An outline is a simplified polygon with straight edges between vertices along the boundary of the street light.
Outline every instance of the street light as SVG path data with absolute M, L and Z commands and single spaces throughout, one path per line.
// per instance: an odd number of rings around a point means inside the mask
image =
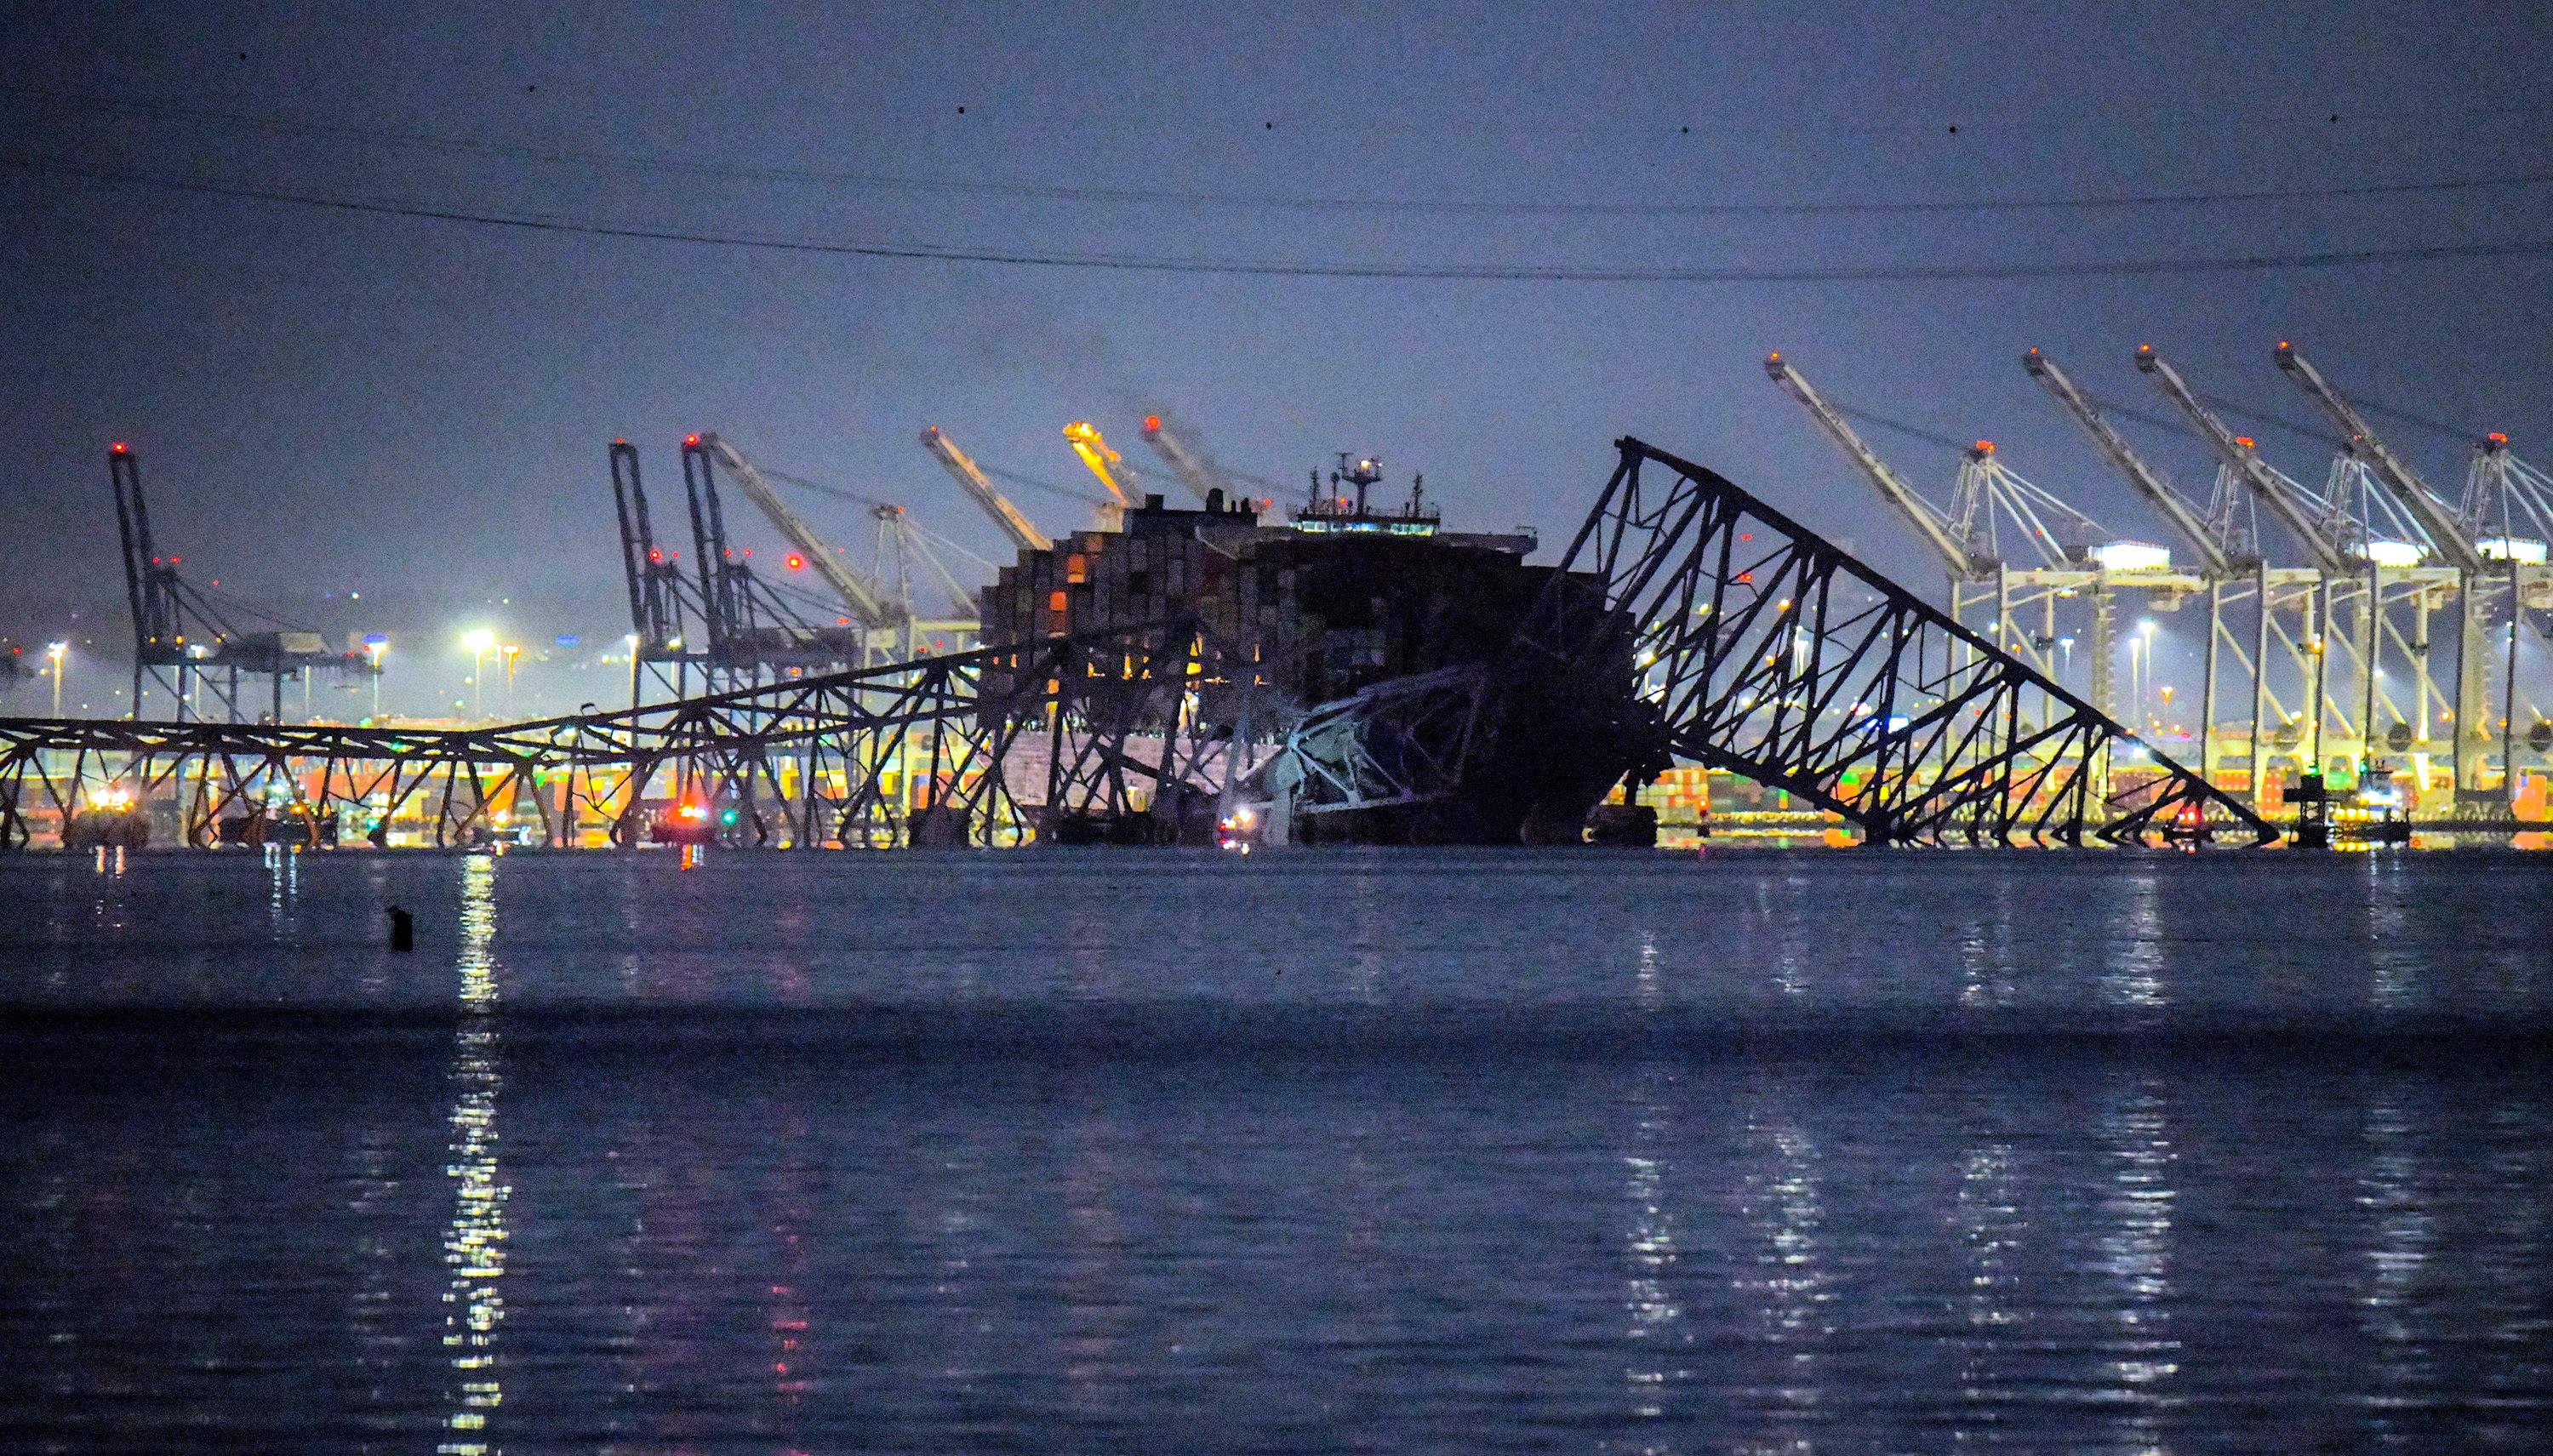
M 484 717 L 484 658 L 496 645 L 495 633 L 483 627 L 467 631 L 461 639 L 463 647 L 472 652 L 474 657 L 474 669 L 472 677 L 473 695 L 472 704 L 474 717 Z
M 2154 670 L 2154 641 L 2157 625 L 2152 618 L 2140 620 L 2139 627 L 2144 650 L 2136 682 L 2136 714 L 2141 721 L 2149 717 L 2148 697 Z
M 67 651 L 67 641 L 56 641 L 48 644 L 46 652 L 51 664 L 53 679 L 52 713 L 54 718 L 59 719 L 61 715 L 62 683 L 62 674 Z
M 364 644 L 369 660 L 369 668 L 372 678 L 372 719 L 377 725 L 381 718 L 381 679 L 388 640 L 386 635 L 375 633 L 364 638 Z

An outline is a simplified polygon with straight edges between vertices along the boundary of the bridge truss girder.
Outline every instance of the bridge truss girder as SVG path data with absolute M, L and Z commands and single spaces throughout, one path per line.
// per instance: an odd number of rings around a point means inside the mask
M 817 676 L 638 708 L 483 729 L 444 730 L 67 720 L 0 720 L 0 849 L 28 847 L 36 815 L 70 817 L 107 806 L 174 797 L 187 843 L 213 843 L 226 817 L 270 824 L 290 815 L 327 825 L 349 810 L 388 818 L 430 801 L 434 843 L 461 842 L 530 811 L 544 844 L 574 844 L 584 827 L 603 825 L 621 845 L 643 839 L 647 798 L 658 787 L 736 811 L 728 841 L 769 846 L 912 843 L 917 816 L 935 810 L 946 842 L 1001 843 L 1051 833 L 1066 817 L 1122 822 L 1153 814 L 1158 839 L 1195 831 L 1193 819 L 1214 805 L 1238 744 L 1246 757 L 1250 722 L 1280 733 L 1289 720 L 1260 689 L 1247 661 L 1186 620 L 1147 627 L 1093 632 Z M 1044 753 L 1012 752 L 1042 736 Z
M 1844 817 L 1875 843 L 2134 843 L 2194 838 L 2202 824 L 2269 843 L 2276 835 L 2263 820 L 2056 683 L 1716 473 L 1625 437 L 1612 478 L 1562 561 L 1556 589 L 1575 571 L 1599 578 L 1610 614 L 1539 612 L 1523 640 L 1554 666 L 1606 661 L 1627 643 L 1674 754 L 1780 789 Z

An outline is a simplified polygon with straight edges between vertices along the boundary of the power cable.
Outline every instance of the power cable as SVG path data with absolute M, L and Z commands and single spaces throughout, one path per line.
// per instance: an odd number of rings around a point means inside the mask
M 404 217 L 542 232 L 809 254 L 1119 272 L 1374 280 L 1657 283 L 1926 281 L 2206 275 L 2553 254 L 2553 239 L 2085 263 L 2025 263 L 1764 268 L 1601 268 L 1560 265 L 1404 265 L 1257 259 L 1039 252 L 916 243 L 828 241 L 627 225 L 353 198 L 284 188 L 147 173 L 16 154 L 0 154 L 0 165 L 29 172 L 198 194 L 299 205 L 362 214 Z
M 769 166 L 741 166 L 674 156 L 627 156 L 567 148 L 537 147 L 419 132 L 371 128 L 204 107 L 75 95 L 2 86 L 1 90 L 51 104 L 162 119 L 456 153 L 511 161 L 838 188 L 991 196 L 1034 200 L 1285 210 L 1645 217 L 1900 215 L 2178 208 L 2442 194 L 2553 184 L 2553 170 L 2477 177 L 2420 179 L 2336 186 L 1887 201 L 1602 202 L 1401 198 L 1352 195 L 1296 196 L 1189 190 L 976 181 Z

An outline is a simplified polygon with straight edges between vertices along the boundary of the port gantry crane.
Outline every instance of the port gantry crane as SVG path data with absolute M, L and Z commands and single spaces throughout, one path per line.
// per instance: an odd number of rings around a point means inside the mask
M 2122 589 L 2148 593 L 2159 610 L 2170 610 L 2204 587 L 2200 578 L 2170 569 L 2167 552 L 2133 542 L 2102 541 L 2103 529 L 2092 517 L 2006 468 L 1990 440 L 1966 446 L 1946 510 L 1912 488 L 1855 432 L 1842 409 L 1826 398 L 1778 352 L 1767 357 L 1766 372 L 1843 451 L 1940 559 L 1945 571 L 1950 615 L 1959 621 L 1991 600 L 1994 608 L 1993 641 L 2021 656 L 2046 675 L 2061 681 L 2072 638 L 2058 635 L 2057 601 L 2089 598 L 2089 700 L 2103 714 L 2118 719 L 2115 688 L 2116 593 Z M 2005 532 L 2015 533 L 2029 557 L 2007 555 Z M 2015 616 L 2036 610 L 2036 629 L 2018 626 Z
M 2256 660 L 2266 660 L 2273 638 L 2295 666 L 2311 721 L 2302 727 L 2256 672 L 2250 781 L 2262 783 L 2272 740 L 2320 764 L 2328 747 L 2366 764 L 2374 754 L 2373 727 L 2381 710 L 2395 719 L 2386 744 L 2394 750 L 2426 751 L 2432 702 L 2447 702 L 2428 659 L 2428 616 L 2455 588 L 2453 569 L 2422 564 L 2428 546 L 2419 525 L 2375 485 L 2365 455 L 2346 442 L 2335 456 L 2324 490 L 2319 493 L 2265 461 L 2254 438 L 2236 433 L 2150 344 L 2136 350 L 2136 364 L 2206 441 L 2218 459 L 2220 489 L 2238 482 L 2287 529 L 2312 562 L 2310 570 L 2260 567 L 2254 575 L 2265 608 L 2254 642 Z M 2357 723 L 2329 691 L 2328 645 L 2336 641 L 2361 675 Z M 2340 630 L 2340 611 L 2352 601 L 2358 605 L 2358 631 Z M 2407 709 L 2393 699 L 2393 682 L 2409 683 L 2417 699 Z M 2388 647 L 2404 673 L 2392 680 L 2384 671 Z M 2407 633 L 2399 617 L 2414 618 Z M 2292 613 L 2294 626 L 2277 614 Z
M 322 633 L 299 627 L 234 599 L 226 605 L 180 575 L 181 556 L 161 552 L 154 535 L 137 456 L 125 441 L 109 446 L 108 459 L 134 636 L 134 671 L 128 717 L 142 721 L 146 688 L 157 684 L 175 704 L 169 721 L 184 723 L 194 711 L 198 688 L 209 689 L 227 722 L 244 723 L 255 702 L 241 697 L 242 674 L 269 678 L 268 722 L 282 723 L 282 682 L 320 670 L 379 672 L 379 656 L 369 653 L 336 654 L 328 650 Z M 244 632 L 233 622 L 230 612 L 265 619 L 271 629 Z
M 1100 482 L 1113 503 L 1101 508 L 1099 525 L 1104 530 L 1120 529 L 1124 511 L 1134 507 L 1140 496 L 1129 492 L 1119 479 L 1120 474 L 1131 477 L 1131 468 L 1115 450 L 1107 445 L 1099 430 L 1085 420 L 1074 420 L 1063 427 L 1062 434 L 1078 458 Z
M 1143 434 L 1170 471 L 1202 504 L 1216 499 L 1249 501 L 1255 512 L 1264 522 L 1274 507 L 1276 489 L 1271 482 L 1214 464 L 1194 444 L 1165 423 L 1160 414 L 1148 414 L 1142 423 Z
M 2501 682 L 2501 743 L 2504 783 L 2513 797 L 2515 790 L 2518 710 L 2522 699 L 2531 720 L 2524 740 L 2537 755 L 2539 768 L 2553 762 L 2553 723 L 2541 701 L 2519 685 L 2519 636 L 2530 629 L 2545 659 L 2553 659 L 2553 640 L 2530 615 L 2553 607 L 2553 565 L 2548 565 L 2548 542 L 2553 542 L 2553 478 L 2512 454 L 2506 434 L 2492 431 L 2476 445 L 2458 514 L 2477 533 L 2476 546 L 2486 557 L 2504 564 L 2505 664 Z
M 920 436 L 921 444 L 943 465 L 966 495 L 978 504 L 1019 550 L 1042 552 L 1051 549 L 1054 542 L 991 483 L 980 467 L 951 441 L 939 426 L 927 427 Z
M 697 454 L 708 519 L 722 532 L 717 550 L 738 584 L 754 582 L 748 564 L 724 543 L 710 460 L 718 465 L 791 546 L 790 568 L 811 570 L 832 590 L 838 614 L 833 628 L 812 626 L 800 619 L 781 618 L 780 655 L 769 666 L 814 667 L 820 663 L 789 660 L 791 655 L 814 648 L 819 654 L 839 651 L 839 629 L 847 629 L 854 639 L 849 656 L 839 659 L 852 666 L 907 660 L 920 655 L 923 632 L 972 633 L 978 624 L 969 616 L 925 620 L 913 610 L 908 577 L 893 589 L 853 569 L 848 558 L 800 515 L 770 483 L 780 473 L 766 470 L 729 441 L 714 433 L 686 440 L 686 464 Z M 872 509 L 886 536 L 903 546 L 903 506 L 855 497 Z M 753 621 L 755 602 L 747 600 L 747 611 L 734 620 Z M 769 584 L 759 584 L 769 597 Z
M 2441 498 L 2374 430 L 2361 411 L 2287 341 L 2281 339 L 2275 350 L 2276 363 L 2339 427 L 2352 453 L 2366 461 L 2376 481 L 2418 528 L 2425 542 L 2455 573 L 2458 644 L 2453 719 L 2453 774 L 2459 804 L 2480 798 L 2481 755 L 2476 747 L 2489 741 L 2490 701 L 2487 632 L 2490 606 L 2484 584 L 2495 571 L 2512 577 L 2510 596 L 2515 596 L 2516 562 L 2494 560 L 2483 548 L 2474 524 Z M 2513 791 L 2514 775 L 2506 776 L 2505 787 Z
M 680 552 L 666 549 L 657 539 L 642 483 L 637 448 L 623 438 L 610 444 L 609 454 L 631 616 L 633 637 L 631 683 L 633 711 L 646 701 L 642 674 L 672 699 L 690 696 L 692 669 L 705 664 L 708 638 L 706 611 L 700 595 L 680 565 Z

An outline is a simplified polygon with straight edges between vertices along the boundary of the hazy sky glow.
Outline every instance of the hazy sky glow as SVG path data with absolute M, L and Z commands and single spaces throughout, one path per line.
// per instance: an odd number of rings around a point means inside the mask
M 1995 437 L 2012 466 L 2136 536 L 2164 537 L 2016 362 L 2039 344 L 2096 392 L 2156 408 L 2128 355 L 2151 340 L 2204 387 L 2301 422 L 2313 415 L 2269 360 L 2287 336 L 2353 393 L 2553 457 L 2553 184 L 2193 205 L 1797 214 L 1628 210 L 2341 188 L 2544 171 L 2546 24 L 2520 7 L 2030 8 L 1579 7 L 1546 19 L 1447 9 L 1325 7 L 1308 27 L 1282 8 L 1021 7 L 324 7 L 15 6 L 0 31 L 8 156 L 122 174 L 634 229 L 1009 253 L 1401 268 L 1908 273 L 2497 245 L 2539 251 L 2290 271 L 1745 282 L 1353 279 L 1112 271 L 763 251 L 368 215 L 0 167 L 0 391 L 16 407 L 0 633 L 37 641 L 81 618 L 125 630 L 102 450 L 122 438 L 143 454 L 163 534 L 209 574 L 322 626 L 435 633 L 501 594 L 520 636 L 624 629 L 603 448 L 615 435 L 641 442 L 652 486 L 678 491 L 675 439 L 715 428 L 791 471 L 893 500 L 987 556 L 997 541 L 915 441 L 933 423 L 989 463 L 1077 484 L 1059 426 L 1086 415 L 1141 461 L 1140 414 L 1174 414 L 1231 465 L 1291 484 L 1339 448 L 1376 452 L 1473 526 L 1573 525 L 1626 432 L 1708 463 L 1930 589 L 1923 558 L 1759 367 L 1779 347 L 1835 397 L 1956 438 Z M 2407 424 L 2394 442 L 2444 486 L 2461 484 L 2464 446 Z M 1923 486 L 1945 490 L 1953 455 L 1884 431 L 1871 437 Z M 2195 443 L 2130 421 L 2132 434 L 2194 490 L 2209 472 Z M 2322 449 L 2262 430 L 2278 464 L 2318 479 Z M 866 528 L 848 505 L 810 508 L 846 542 Z M 1081 523 L 1062 501 L 1020 497 L 1051 529 Z

